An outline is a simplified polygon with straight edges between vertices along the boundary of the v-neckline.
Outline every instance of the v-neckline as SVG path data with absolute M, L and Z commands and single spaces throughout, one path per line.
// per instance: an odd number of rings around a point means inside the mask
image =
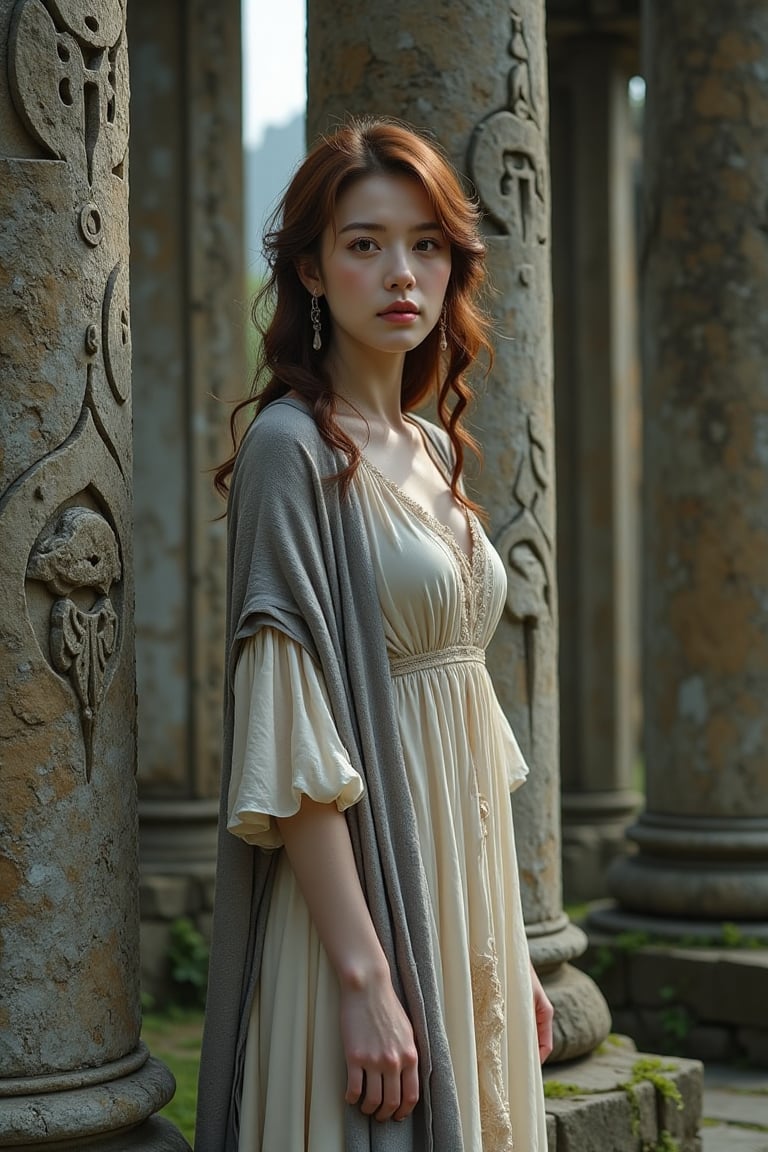
M 469 539 L 469 553 L 465 550 L 453 529 L 428 510 L 422 502 L 413 497 L 399 484 L 388 476 L 361 451 L 362 460 L 385 484 L 431 528 L 451 545 L 451 550 L 456 552 L 470 576 L 474 569 L 474 563 L 477 553 L 477 539 L 471 510 L 460 505 L 452 494 L 452 500 L 464 517 Z M 416 431 L 433 466 L 450 490 L 450 481 L 434 451 L 434 447 L 419 422 L 406 414 L 405 419 Z
M 469 555 L 461 545 L 453 529 L 434 515 L 419 501 L 413 497 L 395 481 L 388 476 L 362 452 L 361 460 L 365 467 L 373 474 L 436 535 L 446 544 L 459 563 L 459 568 L 463 578 L 468 582 L 473 579 L 475 563 L 479 547 L 474 519 L 469 509 L 464 513 L 468 528 L 471 551 Z

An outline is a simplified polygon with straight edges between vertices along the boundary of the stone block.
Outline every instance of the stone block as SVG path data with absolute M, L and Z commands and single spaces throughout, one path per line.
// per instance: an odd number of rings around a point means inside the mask
M 544 1068 L 545 1086 L 549 1084 L 546 1106 L 548 1115 L 555 1118 L 557 1127 L 557 1152 L 634 1152 L 644 1146 L 654 1147 L 664 1127 L 676 1137 L 682 1152 L 695 1152 L 698 1147 L 697 1129 L 701 1111 L 702 1069 L 698 1062 L 675 1059 L 664 1060 L 659 1067 L 657 1059 L 623 1046 L 604 1044 L 599 1052 L 588 1058 Z M 677 1087 L 683 1099 L 683 1109 L 679 1112 L 648 1079 L 639 1079 L 632 1087 L 633 1107 L 627 1087 L 645 1060 L 652 1060 L 650 1071 L 661 1075 Z
M 547 1101 L 547 1109 L 557 1120 L 557 1152 L 604 1152 L 608 1149 L 625 1149 L 629 1152 L 639 1152 L 642 1139 L 655 1142 L 656 1135 L 654 1091 L 650 1084 L 639 1087 L 637 1097 L 641 1110 L 640 1128 L 637 1136 L 633 1131 L 631 1106 L 627 1094 L 621 1090 L 593 1095 Z
M 768 1029 L 768 949 L 742 950 L 731 949 L 721 952 L 718 967 L 717 994 L 713 1003 L 717 1014 L 709 1018 L 751 1028 Z
M 640 949 L 628 956 L 629 976 L 629 994 L 632 1003 L 650 1006 L 662 1006 L 670 1001 L 669 991 L 675 992 L 674 1000 L 684 1004 L 698 1016 L 704 1017 L 704 1009 L 711 1008 L 717 997 L 718 982 L 717 967 L 719 953 L 708 950 L 682 951 L 653 946 Z
M 546 1118 L 547 1152 L 557 1152 L 557 1123 L 554 1115 L 547 1113 Z
M 157 920 L 172 921 L 181 917 L 193 915 L 199 906 L 200 900 L 194 883 L 186 876 L 182 876 L 155 874 L 141 877 L 140 886 L 140 912 L 142 920 Z
M 675 1070 L 674 1075 L 667 1073 L 673 1081 L 682 1098 L 681 1107 L 671 1098 L 659 1091 L 657 1100 L 659 1132 L 667 1130 L 671 1136 L 684 1146 L 696 1139 L 702 1112 L 703 1088 L 703 1065 L 698 1061 L 665 1061 L 665 1063 L 672 1064 Z
M 768 1029 L 741 1028 L 736 1031 L 737 1042 L 748 1060 L 753 1064 L 761 1068 L 768 1068 Z

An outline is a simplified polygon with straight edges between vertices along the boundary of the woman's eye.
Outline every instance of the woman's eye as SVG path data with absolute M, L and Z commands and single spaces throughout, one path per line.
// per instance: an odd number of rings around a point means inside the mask
M 417 251 L 421 251 L 423 252 L 437 250 L 440 246 L 439 241 L 433 238 L 422 238 L 416 243 L 415 247 Z
M 374 242 L 368 238 L 360 238 L 354 242 L 352 246 L 353 250 L 363 253 L 368 253 L 374 250 Z

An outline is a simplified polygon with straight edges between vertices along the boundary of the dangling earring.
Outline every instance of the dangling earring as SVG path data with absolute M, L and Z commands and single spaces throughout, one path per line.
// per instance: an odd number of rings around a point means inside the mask
M 319 351 L 322 347 L 321 330 L 321 315 L 318 300 L 318 294 L 317 289 L 313 289 L 310 314 L 311 322 L 314 332 L 312 346 L 315 351 Z
M 439 346 L 441 351 L 446 351 L 448 347 L 446 328 L 446 308 L 444 304 L 440 314 L 439 327 Z

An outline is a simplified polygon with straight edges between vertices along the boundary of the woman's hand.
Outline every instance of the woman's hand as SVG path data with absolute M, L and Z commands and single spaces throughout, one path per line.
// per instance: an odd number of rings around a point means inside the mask
M 536 1026 L 540 1062 L 543 1064 L 553 1049 L 553 1025 L 554 1009 L 544 990 L 535 970 L 531 964 L 531 975 Z
M 418 1055 L 410 1022 L 392 986 L 389 972 L 381 970 L 370 978 L 343 981 L 341 991 L 341 1030 L 347 1064 L 348 1077 L 345 1098 L 349 1104 L 359 1104 L 362 1112 L 380 1121 L 403 1119 L 412 1112 L 419 1098 Z

